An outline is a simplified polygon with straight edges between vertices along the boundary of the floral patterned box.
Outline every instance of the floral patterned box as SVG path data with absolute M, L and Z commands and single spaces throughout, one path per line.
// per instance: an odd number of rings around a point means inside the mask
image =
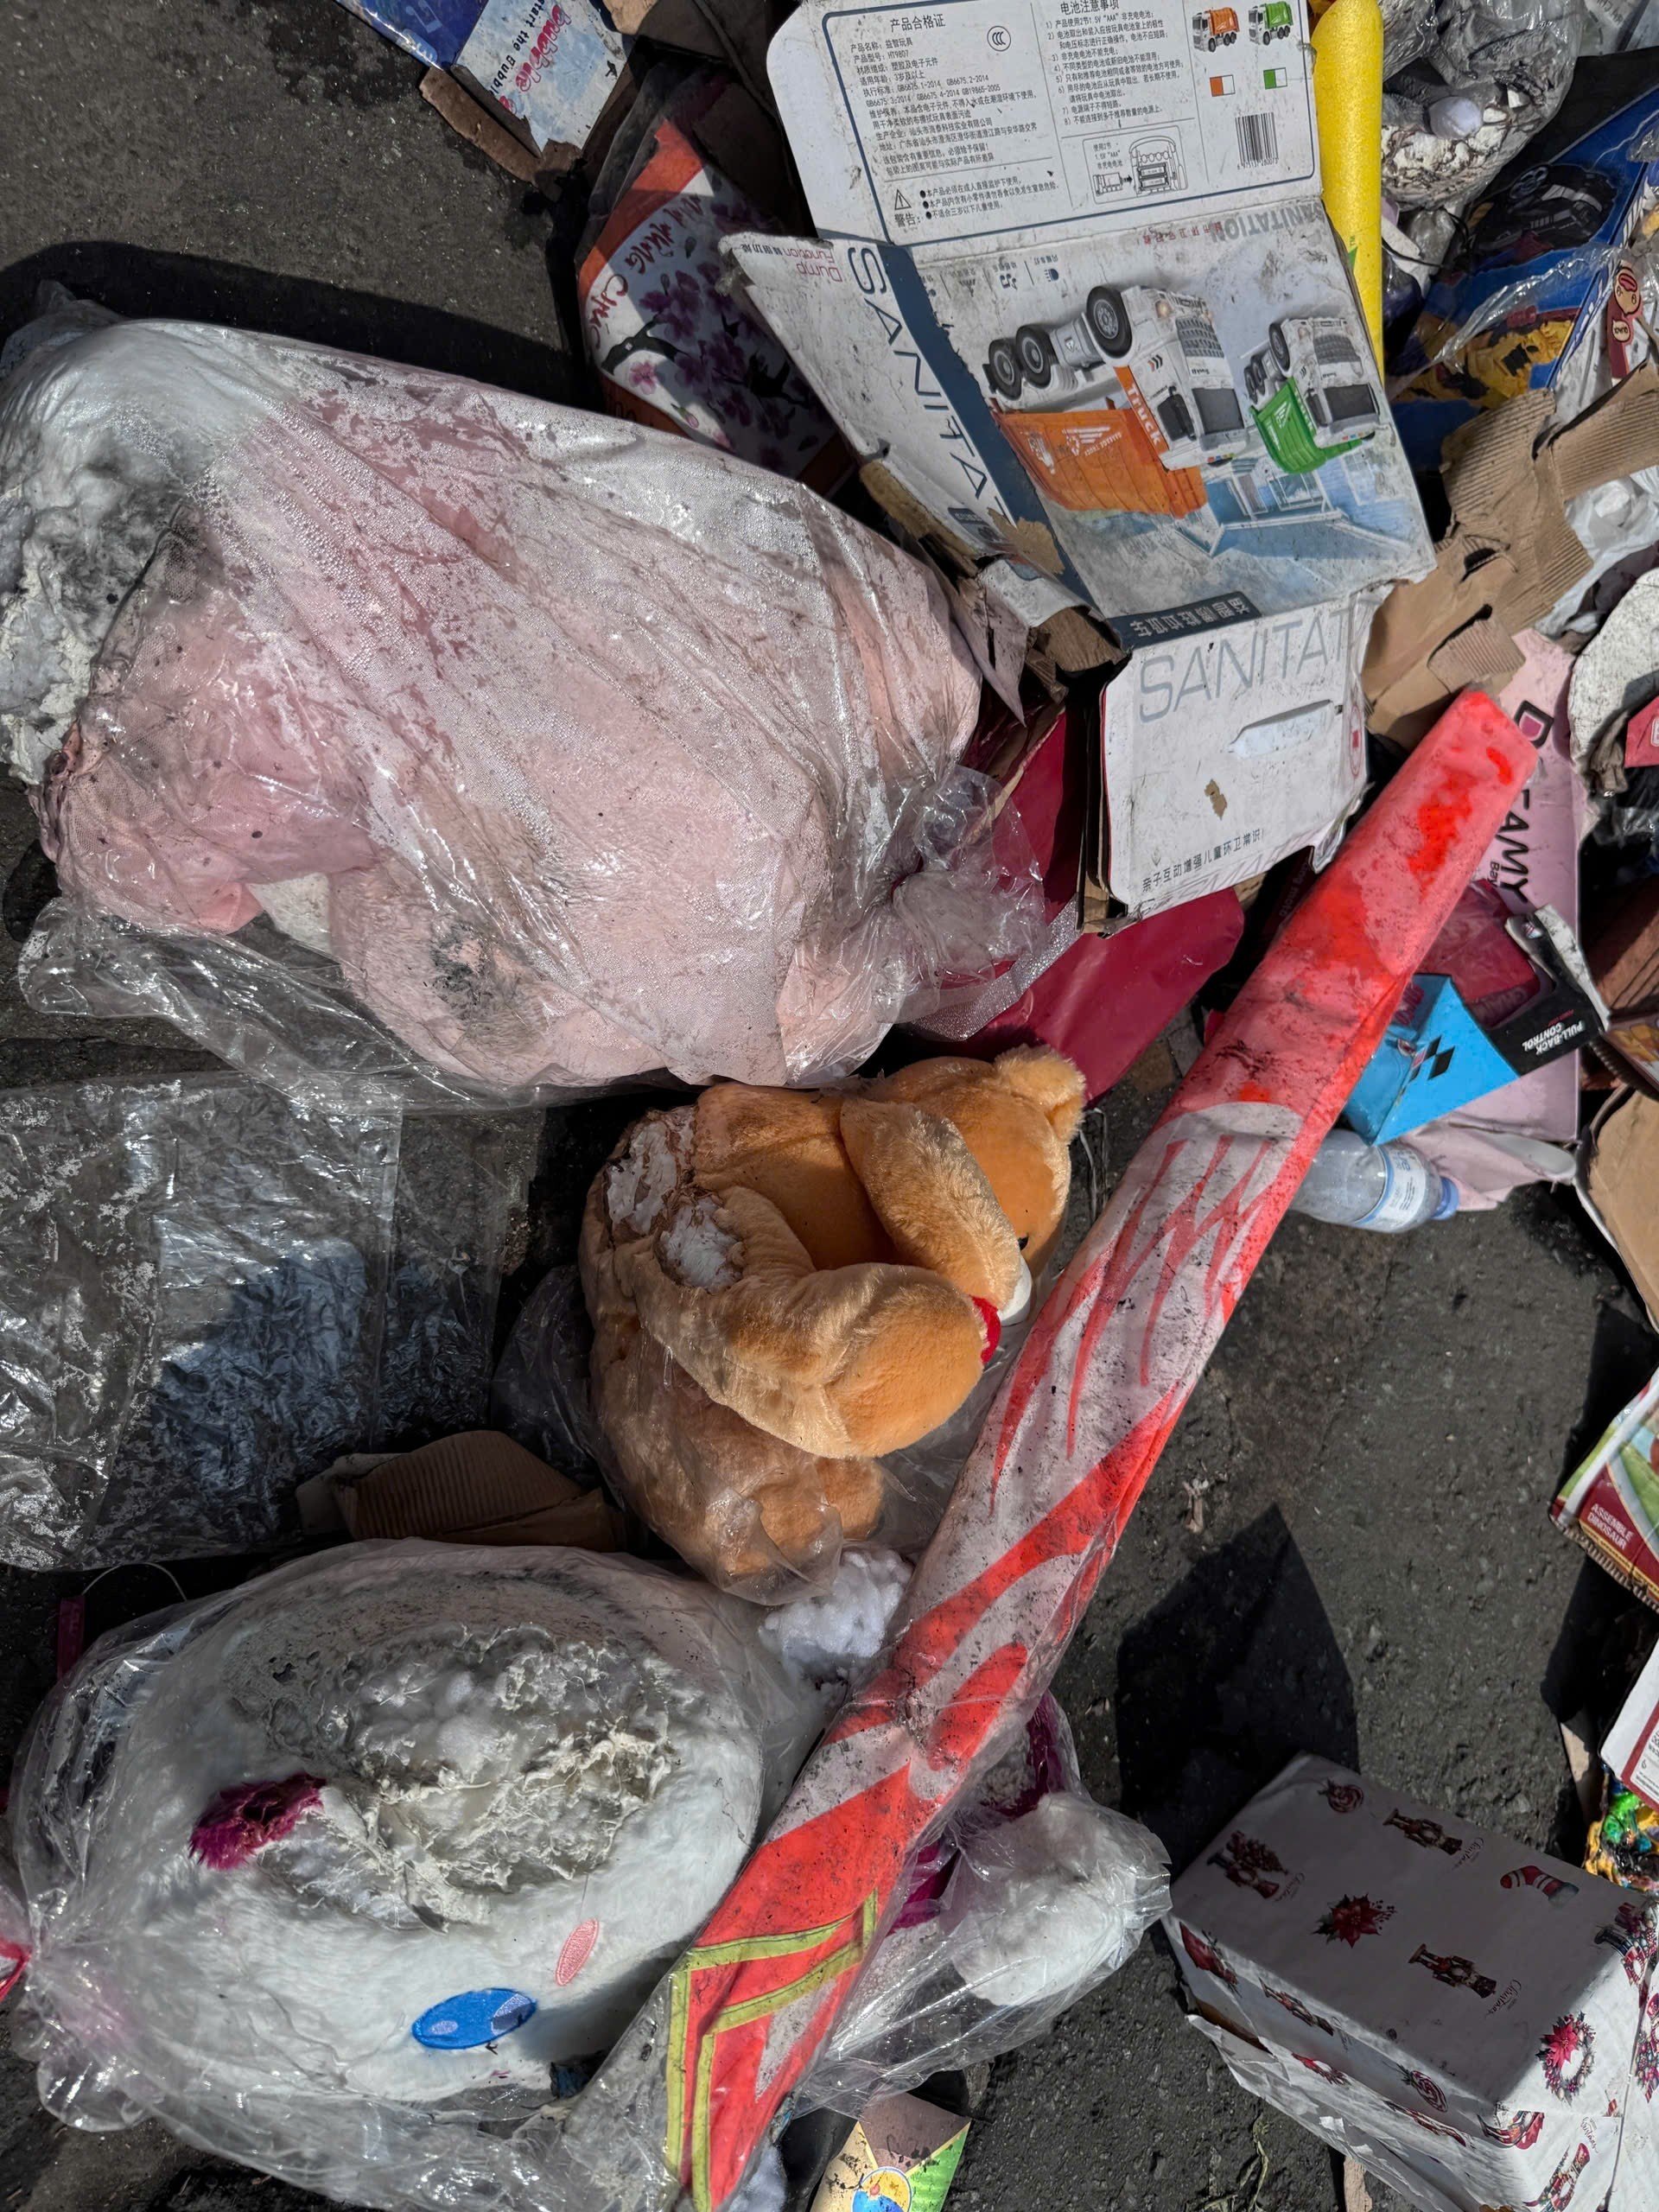
M 1653 1902 L 1311 1757 L 1300 1758 L 1255 1798 L 1174 1885 L 1167 1929 L 1205 2031 L 1243 2087 L 1287 2112 L 1427 2212 L 1645 2212 L 1659 2206 L 1659 1916 Z

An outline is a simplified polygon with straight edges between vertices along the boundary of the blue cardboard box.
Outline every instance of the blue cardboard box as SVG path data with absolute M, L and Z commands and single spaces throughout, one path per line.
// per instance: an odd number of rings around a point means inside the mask
M 455 63 L 483 9 L 484 0 L 342 0 L 342 3 L 382 34 L 431 66 L 448 70 Z
M 428 64 L 447 73 L 534 150 L 584 147 L 617 87 L 630 43 L 617 33 L 601 0 L 340 0 L 356 15 Z
M 1407 988 L 1396 1014 L 1346 1103 L 1343 1118 L 1373 1145 L 1387 1142 L 1487 1095 L 1600 1034 L 1607 1018 L 1564 925 L 1546 908 L 1543 920 L 1524 909 L 1516 912 L 1509 931 L 1533 964 L 1539 987 L 1518 1010 L 1488 1023 L 1467 1003 L 1450 975 L 1420 973 Z M 1564 957 L 1554 929 L 1571 949 L 1571 957 Z
M 1474 414 L 1526 389 L 1553 386 L 1586 346 L 1596 346 L 1623 247 L 1636 235 L 1659 187 L 1659 54 L 1649 51 L 1583 60 L 1560 115 L 1503 171 L 1475 206 L 1427 295 L 1416 325 L 1390 364 L 1395 419 L 1408 459 L 1417 471 L 1438 468 L 1443 439 Z M 1473 322 L 1474 327 L 1445 360 L 1434 359 L 1446 340 Z

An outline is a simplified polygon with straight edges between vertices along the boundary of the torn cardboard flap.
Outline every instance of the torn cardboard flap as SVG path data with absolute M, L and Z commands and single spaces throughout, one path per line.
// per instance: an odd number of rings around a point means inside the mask
M 1656 1326 L 1659 1326 L 1659 1101 L 1632 1089 L 1617 1095 L 1596 1118 L 1586 1138 L 1581 1192 L 1592 1217 L 1620 1255 Z
M 302 1487 L 302 1522 L 311 1531 L 341 1526 L 356 1540 L 416 1538 L 454 1543 L 511 1545 L 555 1544 L 607 1552 L 622 1548 L 622 1520 L 598 1490 L 586 1491 L 499 1432 L 479 1431 L 458 1434 L 363 1467 L 344 1465 Z
M 1570 425 L 1556 425 L 1553 392 L 1528 391 L 1470 423 L 1448 440 L 1444 480 L 1453 515 L 1429 577 L 1397 586 L 1383 603 L 1373 626 L 1364 674 L 1371 728 L 1398 744 L 1414 745 L 1458 690 L 1474 683 L 1494 692 L 1520 671 L 1525 658 L 1516 633 L 1538 620 L 1592 568 L 1592 558 L 1567 523 L 1565 505 L 1584 492 L 1659 464 L 1659 365 L 1649 362 Z

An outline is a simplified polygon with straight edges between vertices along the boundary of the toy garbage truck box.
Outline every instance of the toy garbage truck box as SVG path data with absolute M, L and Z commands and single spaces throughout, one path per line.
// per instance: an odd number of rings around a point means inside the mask
M 1236 43 L 1238 35 L 1238 16 L 1232 8 L 1197 10 L 1192 16 L 1192 43 L 1198 50 L 1212 54 L 1220 48 Z
M 1039 0 L 1010 15 L 1001 0 L 940 0 L 931 7 L 804 0 L 771 42 L 768 71 L 820 240 L 734 237 L 722 246 L 736 285 L 772 327 L 858 455 L 874 495 L 912 515 L 918 505 L 958 548 L 983 559 L 1015 556 L 1051 574 L 1135 645 L 1145 617 L 1202 630 L 1228 620 L 1275 616 L 1426 570 L 1429 546 L 1343 254 L 1323 207 L 1304 0 L 1260 0 L 1249 39 L 1238 9 L 1196 10 L 1162 0 L 1128 11 Z
M 1347 1770 L 1304 1755 L 1255 1796 L 1173 1885 L 1166 1929 L 1195 2010 L 1192 2018 L 1239 2082 L 1427 2212 L 1649 2212 L 1659 2201 L 1659 1909 L 1649 1899 Z
M 1421 972 L 1409 984 L 1382 1041 L 1348 1100 L 1344 1118 L 1370 1143 L 1384 1143 L 1486 1095 L 1590 1041 L 1605 1029 L 1607 1015 L 1570 931 L 1553 908 L 1534 909 L 1491 881 L 1477 881 L 1464 895 Z
M 1294 29 L 1294 14 L 1289 0 L 1265 0 L 1265 4 L 1252 5 L 1248 11 L 1249 35 L 1253 43 L 1266 45 L 1276 40 L 1287 40 Z
M 1382 419 L 1379 397 L 1357 340 L 1337 316 L 1297 316 L 1274 321 L 1266 345 L 1250 358 L 1245 371 L 1245 385 L 1254 422 L 1275 463 L 1287 474 L 1306 474 L 1376 435 Z
M 1616 379 L 1605 339 L 1606 309 L 1630 251 L 1651 226 L 1659 169 L 1659 52 L 1640 52 L 1584 60 L 1560 112 L 1468 209 L 1414 327 L 1391 362 L 1395 418 L 1414 468 L 1438 468 L 1444 440 L 1464 422 L 1526 389 L 1556 388 L 1565 419 L 1570 419 Z

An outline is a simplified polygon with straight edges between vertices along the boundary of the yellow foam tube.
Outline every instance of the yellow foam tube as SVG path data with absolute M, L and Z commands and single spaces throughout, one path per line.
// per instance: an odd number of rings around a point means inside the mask
M 1312 37 L 1315 94 L 1325 203 L 1335 231 L 1347 254 L 1376 358 L 1382 359 L 1381 156 L 1383 28 L 1379 0 L 1331 0 L 1318 14 Z

